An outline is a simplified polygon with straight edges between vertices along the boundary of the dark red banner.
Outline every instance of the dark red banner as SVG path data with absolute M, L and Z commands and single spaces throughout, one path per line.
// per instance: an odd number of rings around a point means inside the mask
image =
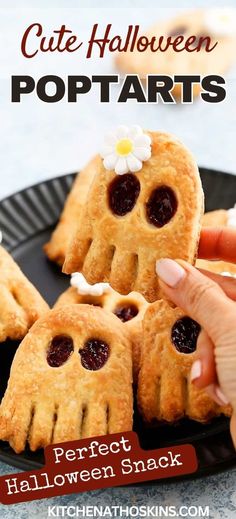
M 133 432 L 126 432 L 53 445 L 49 446 L 45 449 L 45 466 L 40 470 L 8 475 L 0 477 L 0 499 L 3 504 L 11 504 L 73 493 L 78 493 L 103 488 L 126 485 L 157 479 L 166 478 L 193 473 L 197 470 L 198 463 L 194 447 L 190 444 L 145 451 L 140 448 L 137 435 Z

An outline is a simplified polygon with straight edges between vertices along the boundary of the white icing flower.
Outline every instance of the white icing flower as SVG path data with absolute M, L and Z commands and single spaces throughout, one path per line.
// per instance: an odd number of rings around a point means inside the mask
M 92 285 L 89 284 L 81 273 L 76 272 L 72 274 L 70 284 L 71 282 L 71 286 L 76 287 L 79 294 L 82 295 L 101 296 L 106 293 L 111 291 L 111 286 L 107 283 L 99 283 Z
M 232 8 L 214 8 L 206 11 L 205 16 L 205 28 L 213 34 L 217 36 L 230 36 L 236 34 L 236 9 Z
M 146 134 L 143 131 L 139 126 L 125 127 L 127 126 L 119 126 L 115 132 L 108 135 L 105 140 L 105 144 L 102 150 L 101 155 L 104 160 L 103 161 L 104 167 L 108 170 L 114 170 L 118 175 L 122 175 L 128 172 L 136 172 L 142 169 L 142 163 L 151 157 L 151 138 Z
M 227 226 L 236 227 L 236 203 L 233 208 L 229 209 L 227 212 Z

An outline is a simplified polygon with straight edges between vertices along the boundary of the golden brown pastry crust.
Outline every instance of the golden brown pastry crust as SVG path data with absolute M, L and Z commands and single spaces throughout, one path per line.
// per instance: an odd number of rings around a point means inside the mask
M 140 293 L 150 302 L 159 299 L 161 294 L 155 269 L 156 260 L 162 257 L 181 258 L 193 264 L 196 254 L 200 230 L 200 222 L 203 211 L 203 194 L 197 166 L 192 156 L 186 148 L 171 135 L 159 132 L 149 132 L 152 142 L 152 157 L 144 163 L 142 169 L 136 175 L 141 185 L 140 193 L 133 210 L 122 217 L 115 216 L 109 208 L 107 200 L 107 193 L 110 184 L 116 176 L 114 172 L 105 170 L 101 161 L 85 205 L 82 211 L 80 222 L 68 248 L 63 269 L 67 273 L 81 271 L 89 283 L 93 284 L 102 281 L 109 281 L 113 289 L 123 294 L 127 294 L 134 290 Z M 158 228 L 148 222 L 146 216 L 145 205 L 154 189 L 162 185 L 171 187 L 178 199 L 178 209 L 173 218 L 163 228 Z
M 114 316 L 102 309 L 86 305 L 69 305 L 52 310 L 36 322 L 18 348 L 12 365 L 8 386 L 0 407 L 0 438 L 9 442 L 12 448 L 18 453 L 24 450 L 27 440 L 32 451 L 48 444 L 131 430 L 133 409 L 132 400 L 132 378 L 131 345 L 124 328 Z M 85 341 L 94 337 L 106 341 L 110 347 L 110 355 L 104 366 L 95 372 L 83 368 L 78 351 L 84 346 Z M 50 367 L 46 359 L 47 350 L 52 338 L 60 334 L 69 335 L 74 341 L 74 351 L 66 362 L 58 368 Z
M 49 308 L 47 304 L 37 290 L 25 276 L 8 252 L 0 245 L 0 342 L 4 342 L 8 338 L 14 340 L 19 340 L 24 337 L 32 325 L 38 318 L 46 313 Z
M 222 75 L 234 62 L 236 49 L 236 38 L 232 36 L 220 36 L 214 37 L 204 26 L 204 10 L 191 10 L 165 21 L 163 20 L 149 28 L 146 35 L 150 38 L 155 35 L 158 37 L 171 35 L 175 29 L 185 30 L 184 37 L 194 36 L 210 36 L 212 41 L 211 47 L 218 41 L 218 44 L 212 52 L 208 53 L 203 50 L 199 52 L 174 52 L 171 47 L 164 52 L 159 52 L 154 53 L 149 50 L 143 52 L 139 52 L 135 49 L 131 52 L 116 53 L 116 62 L 117 66 L 122 73 L 137 74 L 144 80 L 148 74 L 156 74 L 173 75 L 177 73 L 181 75 L 193 75 L 195 74 L 204 76 L 213 72 Z M 182 89 L 181 84 L 176 83 L 171 93 L 177 98 L 181 97 L 182 93 Z M 201 86 L 195 83 L 193 86 L 193 95 L 198 96 L 201 90 Z
M 198 390 L 189 380 L 190 369 L 195 358 L 195 353 L 185 354 L 178 352 L 171 341 L 171 330 L 174 323 L 185 315 L 179 308 L 171 308 L 166 301 L 159 301 L 149 306 L 146 312 L 143 323 L 144 331 L 144 335 L 143 346 L 141 354 L 141 366 L 139 374 L 138 387 L 138 403 L 140 411 L 145 420 L 149 422 L 155 419 L 161 421 L 173 422 L 180 419 L 185 416 L 204 423 L 213 417 L 221 414 L 230 415 L 231 410 L 229 406 L 220 407 L 214 402 L 210 398 L 203 390 Z
M 80 215 L 81 209 L 85 202 L 89 188 L 93 180 L 99 162 L 98 157 L 94 157 L 87 165 L 77 176 L 70 192 L 67 198 L 59 221 L 48 243 L 44 245 L 44 250 L 49 259 L 56 262 L 61 266 L 63 263 L 65 258 L 66 250 L 70 237 L 73 233 L 74 228 L 77 226 Z
M 142 323 L 143 317 L 148 305 L 147 301 L 139 294 L 135 292 L 132 292 L 126 296 L 123 296 L 112 290 L 111 292 L 106 293 L 101 296 L 84 295 L 80 295 L 76 287 L 70 287 L 63 293 L 59 297 L 54 306 L 54 309 L 64 305 L 73 304 L 86 304 L 99 306 L 112 313 L 115 314 L 117 308 L 131 304 L 137 308 L 138 314 L 132 319 L 122 323 L 126 330 L 129 334 L 132 345 L 133 375 L 134 382 L 136 383 L 140 366 L 140 356 L 142 344 L 143 331 L 142 330 Z

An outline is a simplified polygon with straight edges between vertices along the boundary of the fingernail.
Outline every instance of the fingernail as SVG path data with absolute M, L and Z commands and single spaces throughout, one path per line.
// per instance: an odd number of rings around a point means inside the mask
M 224 405 L 225 405 L 229 404 L 229 400 L 228 399 L 224 394 L 220 388 L 219 386 L 215 386 L 215 392 L 217 396 L 222 403 Z
M 202 370 L 202 365 L 200 360 L 196 360 L 193 364 L 191 369 L 190 376 L 190 381 L 192 382 L 201 376 Z
M 156 272 L 160 279 L 169 286 L 173 288 L 177 286 L 180 281 L 186 274 L 185 270 L 175 261 L 167 258 L 168 259 L 161 259 L 156 262 Z

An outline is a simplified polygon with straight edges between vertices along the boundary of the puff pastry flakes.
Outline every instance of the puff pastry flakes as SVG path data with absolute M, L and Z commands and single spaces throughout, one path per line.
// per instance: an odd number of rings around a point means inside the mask
M 80 215 L 81 209 L 85 202 L 89 188 L 93 180 L 99 160 L 98 157 L 94 157 L 81 172 L 77 175 L 72 188 L 68 196 L 59 221 L 48 243 L 44 245 L 44 250 L 49 259 L 61 265 L 63 264 L 65 258 L 66 250 L 69 240 L 74 228 L 76 228 Z
M 131 345 L 124 328 L 117 318 L 103 309 L 86 305 L 69 305 L 52 310 L 36 322 L 18 348 L 12 366 L 8 386 L 0 407 L 0 439 L 8 441 L 17 454 L 25 449 L 27 441 L 32 452 L 49 444 L 100 435 L 131 430 L 133 409 L 132 394 L 132 372 Z
M 230 415 L 231 410 L 229 406 L 218 407 L 203 390 L 199 390 L 190 382 L 189 377 L 190 370 L 195 357 L 196 342 L 200 329 L 199 325 L 188 317 L 178 308 L 171 308 L 166 301 L 158 301 L 147 309 L 143 322 L 144 328 L 144 339 L 141 357 L 141 365 L 138 383 L 138 403 L 140 412 L 146 421 L 157 420 L 171 422 L 178 420 L 185 416 L 204 423 L 213 417 L 221 414 Z
M 82 212 L 78 227 L 67 250 L 64 272 L 71 273 L 78 271 L 82 272 L 89 283 L 109 281 L 113 289 L 123 294 L 127 294 L 134 290 L 140 293 L 150 302 L 157 300 L 161 296 L 155 269 L 156 260 L 162 257 L 181 258 L 194 263 L 200 230 L 200 222 L 203 210 L 203 194 L 197 166 L 189 151 L 171 135 L 159 132 L 148 132 L 151 139 L 151 157 L 143 163 L 141 171 L 119 175 L 105 169 L 101 161 Z
M 25 276 L 7 251 L 0 245 L 0 342 L 4 342 L 8 338 L 14 340 L 22 339 L 34 322 L 48 310 L 48 306 L 36 289 Z
M 54 306 L 56 308 L 68 304 L 87 304 L 101 307 L 115 315 L 120 319 L 127 332 L 129 333 L 132 346 L 133 374 L 134 381 L 136 382 L 140 365 L 140 357 L 143 333 L 142 330 L 142 322 L 144 314 L 148 304 L 144 298 L 139 294 L 135 292 L 132 292 L 126 296 L 122 296 L 113 290 L 100 296 L 84 295 L 80 295 L 75 287 L 70 287 L 59 297 Z

